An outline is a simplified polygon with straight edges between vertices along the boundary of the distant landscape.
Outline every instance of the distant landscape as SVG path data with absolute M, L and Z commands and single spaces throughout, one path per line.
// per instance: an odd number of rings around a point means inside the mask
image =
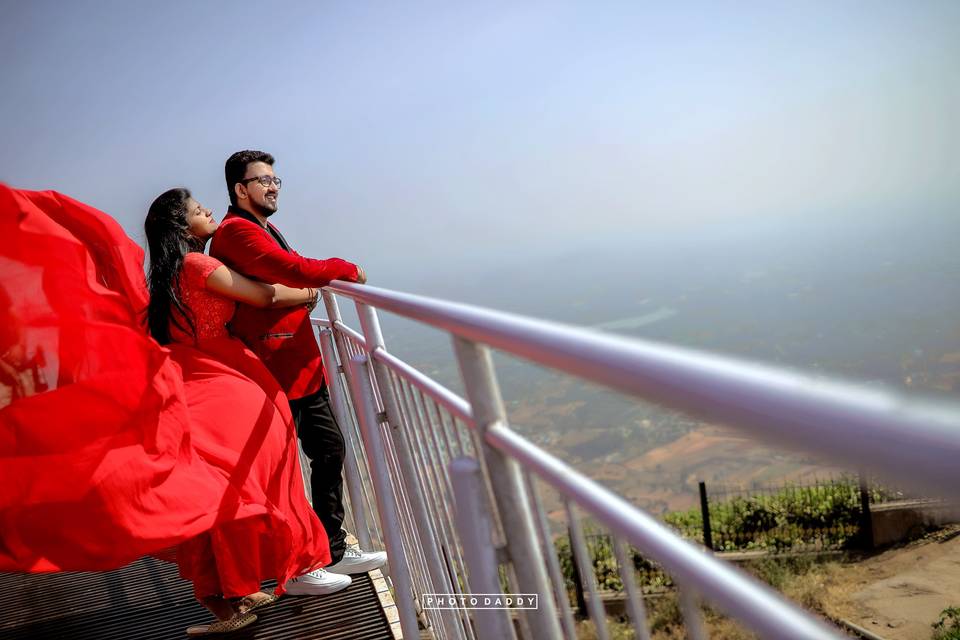
M 501 271 L 457 280 L 457 285 L 423 285 L 422 293 L 550 319 L 647 340 L 675 344 L 923 397 L 955 399 L 960 388 L 960 255 L 955 246 L 960 235 L 960 216 L 941 213 L 842 220 L 830 224 L 711 229 L 685 235 L 608 239 L 605 243 L 560 254 L 505 260 Z M 498 354 L 498 371 L 514 428 L 644 508 L 657 513 L 690 507 L 696 500 L 696 482 L 741 486 L 793 482 L 847 471 L 817 457 L 749 439 L 735 431 L 646 404 Z M 447 338 L 390 317 L 385 322 L 390 349 L 459 392 L 460 385 Z

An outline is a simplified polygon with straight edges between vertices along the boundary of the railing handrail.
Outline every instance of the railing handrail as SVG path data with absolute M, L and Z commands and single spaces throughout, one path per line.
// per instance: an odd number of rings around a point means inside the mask
M 955 403 L 926 404 L 907 400 L 892 393 L 804 375 L 723 356 L 609 334 L 470 305 L 335 280 L 328 287 L 331 291 L 551 368 L 571 374 L 686 413 L 748 431 L 757 438 L 809 449 L 847 464 L 868 467 L 880 473 L 943 495 L 960 495 L 960 409 Z

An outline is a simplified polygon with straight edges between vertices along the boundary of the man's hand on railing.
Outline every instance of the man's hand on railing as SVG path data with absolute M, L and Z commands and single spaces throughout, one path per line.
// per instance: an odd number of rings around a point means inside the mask
M 366 274 L 363 268 L 358 265 L 357 268 L 357 278 L 355 282 L 359 284 L 365 284 L 367 280 Z

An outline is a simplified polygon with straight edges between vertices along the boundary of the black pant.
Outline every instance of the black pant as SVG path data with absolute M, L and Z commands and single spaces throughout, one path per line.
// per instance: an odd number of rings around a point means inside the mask
M 310 484 L 314 509 L 324 527 L 329 539 L 332 564 L 338 562 L 343 556 L 346 546 L 345 538 L 346 534 L 342 527 L 344 517 L 342 472 L 345 453 L 344 439 L 332 412 L 327 388 L 325 384 L 314 394 L 289 401 L 303 450 L 311 462 Z

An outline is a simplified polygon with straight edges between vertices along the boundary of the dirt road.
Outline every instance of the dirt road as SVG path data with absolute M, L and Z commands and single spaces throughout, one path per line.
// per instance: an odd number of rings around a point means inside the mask
M 960 527 L 952 527 L 921 541 L 900 548 L 892 549 L 858 563 L 836 567 L 826 581 L 825 607 L 831 616 L 846 619 L 886 639 L 893 640 L 930 640 L 932 631 L 931 624 L 938 621 L 942 609 L 960 604 Z

